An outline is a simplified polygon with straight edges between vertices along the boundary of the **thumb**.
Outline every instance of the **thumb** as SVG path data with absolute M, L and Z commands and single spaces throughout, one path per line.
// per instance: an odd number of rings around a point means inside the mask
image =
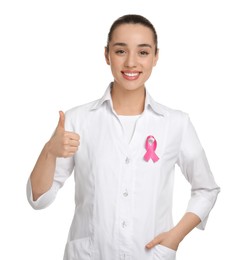
M 159 244 L 161 241 L 162 240 L 160 236 L 158 236 L 156 237 L 145 246 L 147 247 L 145 248 L 150 249 Z
M 65 123 L 65 116 L 64 112 L 60 111 L 59 112 L 59 119 L 57 128 L 61 128 L 64 129 Z

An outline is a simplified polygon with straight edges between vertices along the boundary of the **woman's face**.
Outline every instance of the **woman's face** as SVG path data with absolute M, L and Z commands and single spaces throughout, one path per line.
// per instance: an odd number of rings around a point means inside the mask
M 122 24 L 115 29 L 112 34 L 112 38 L 109 44 L 109 52 L 105 49 L 105 55 L 107 64 L 111 66 L 111 70 L 114 78 L 114 82 L 115 86 L 122 88 L 126 90 L 135 90 L 144 86 L 145 83 L 150 76 L 153 68 L 156 64 L 158 59 L 158 54 L 155 53 L 155 49 L 156 47 L 154 42 L 153 33 L 149 28 L 144 26 L 140 24 Z

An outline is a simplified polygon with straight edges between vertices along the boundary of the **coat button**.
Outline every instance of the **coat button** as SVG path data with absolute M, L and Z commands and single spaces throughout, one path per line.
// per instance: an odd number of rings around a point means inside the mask
M 127 157 L 126 156 L 125 163 L 128 164 L 130 163 L 130 159 Z
M 123 193 L 123 196 L 126 197 L 128 196 L 128 191 L 126 189 Z
M 121 225 L 122 225 L 123 228 L 126 228 L 127 226 L 127 225 L 126 221 L 123 221 Z

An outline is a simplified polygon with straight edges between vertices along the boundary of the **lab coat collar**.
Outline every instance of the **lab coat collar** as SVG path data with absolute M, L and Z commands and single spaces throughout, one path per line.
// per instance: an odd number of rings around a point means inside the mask
M 159 115 L 163 116 L 167 115 L 167 111 L 159 104 L 153 100 L 146 88 L 146 93 L 145 104 L 144 109 L 146 110 L 150 108 L 152 111 Z M 91 108 L 91 110 L 96 110 L 100 108 L 104 103 L 109 102 L 112 109 L 113 107 L 113 105 L 111 95 L 111 90 L 113 83 L 112 81 L 107 88 L 104 94 L 101 99 L 97 100 L 97 102 L 95 102 Z

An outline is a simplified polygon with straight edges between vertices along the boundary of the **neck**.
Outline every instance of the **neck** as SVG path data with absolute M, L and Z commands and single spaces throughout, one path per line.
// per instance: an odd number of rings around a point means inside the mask
M 144 86 L 141 87 L 134 90 L 127 90 L 123 88 L 120 88 L 117 84 L 113 84 L 111 95 L 113 104 L 113 108 L 118 115 L 138 115 L 142 113 L 144 109 L 145 97 L 145 90 Z

